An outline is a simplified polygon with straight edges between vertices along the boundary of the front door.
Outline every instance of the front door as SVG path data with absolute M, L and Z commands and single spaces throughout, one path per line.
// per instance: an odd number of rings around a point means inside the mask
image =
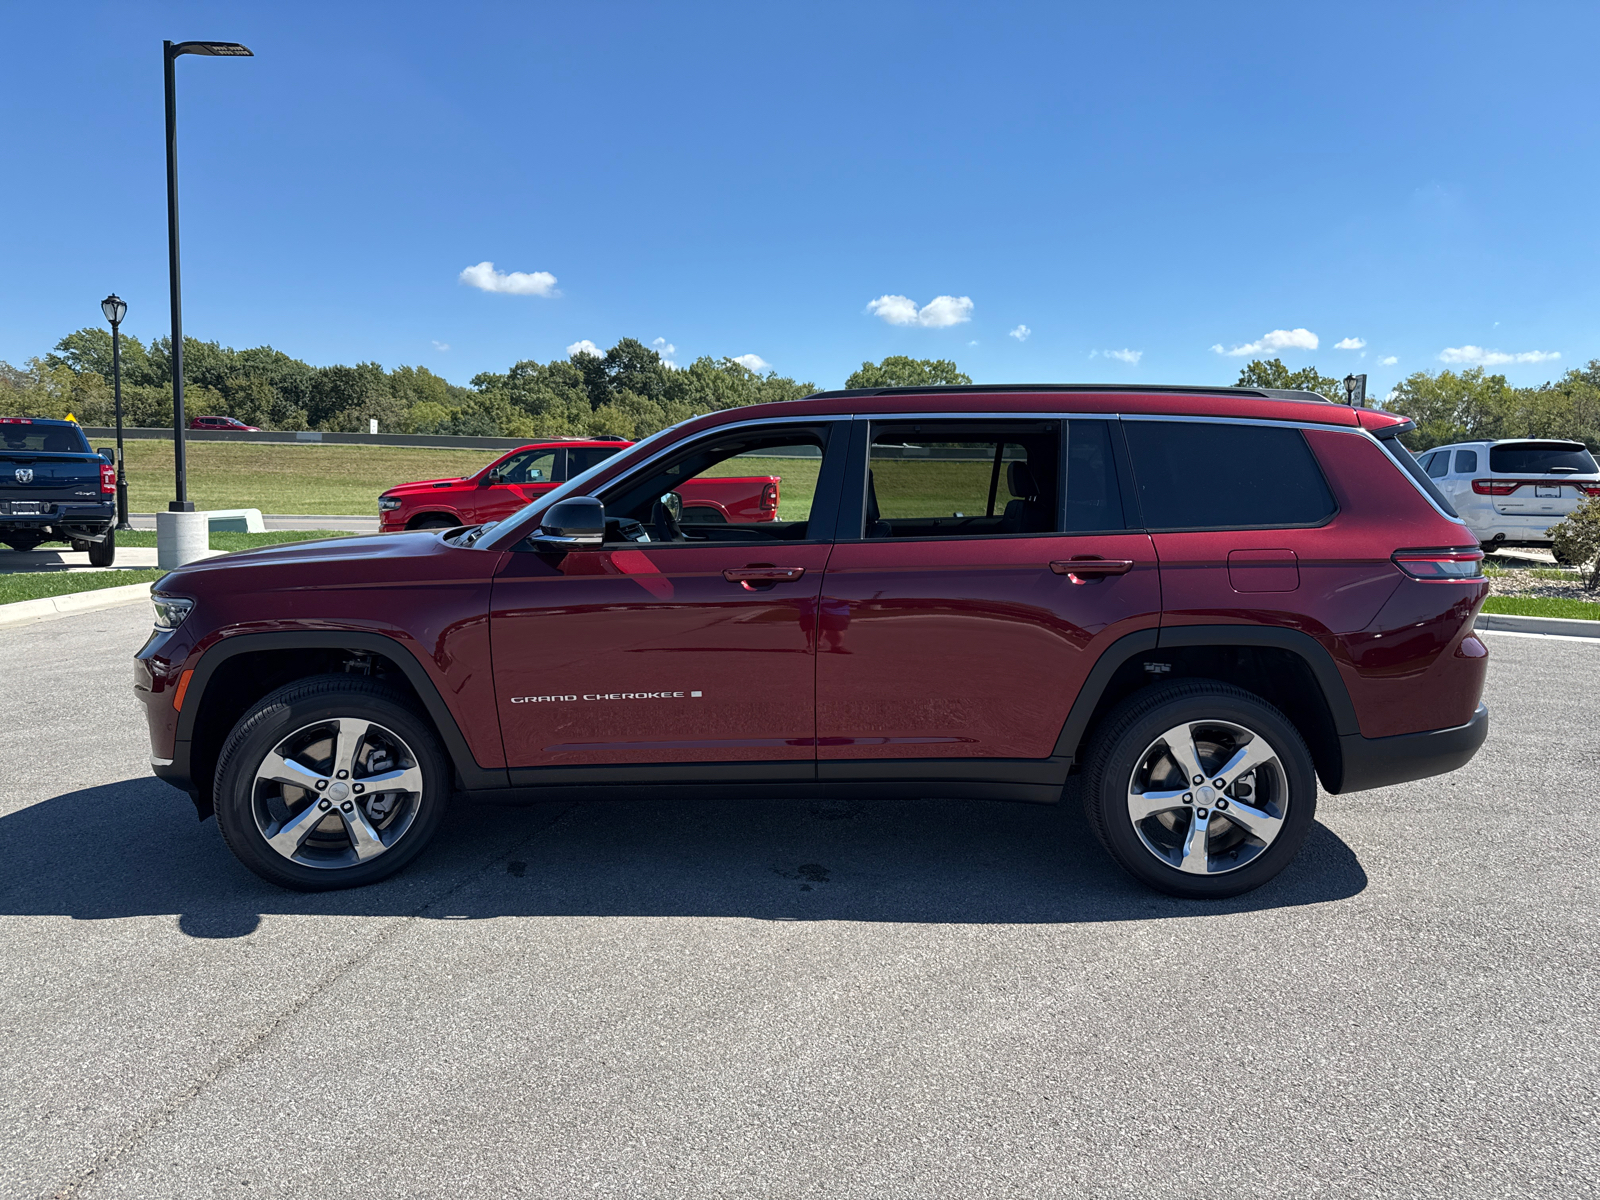
M 823 586 L 817 678 L 819 767 L 822 778 L 848 777 L 854 760 L 1048 758 L 1084 677 L 1106 645 L 1128 632 L 1157 625 L 1161 611 L 1158 569 L 1149 536 L 1125 528 L 1111 422 L 1103 420 L 972 421 L 873 422 L 861 484 L 862 523 L 836 545 Z
M 637 764 L 727 763 L 729 779 L 811 779 L 815 764 L 814 674 L 817 603 L 829 550 L 846 433 L 830 451 L 830 427 L 781 424 L 727 431 L 705 438 L 608 486 L 599 498 L 607 505 L 608 533 L 604 547 L 555 555 L 526 551 L 512 554 L 494 584 L 491 635 L 501 727 L 514 783 L 552 779 L 550 768 L 588 768 Z M 678 522 L 668 498 L 687 480 L 780 475 L 784 506 L 773 523 L 720 525 Z

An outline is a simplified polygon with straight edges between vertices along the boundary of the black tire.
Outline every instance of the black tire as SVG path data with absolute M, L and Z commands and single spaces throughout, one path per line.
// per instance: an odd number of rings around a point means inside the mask
M 1273 879 L 1296 855 L 1315 817 L 1317 790 L 1314 765 L 1302 735 L 1283 713 L 1254 694 L 1225 683 L 1197 679 L 1142 690 L 1108 715 L 1093 738 L 1084 774 L 1083 795 L 1089 823 L 1111 856 L 1136 879 L 1167 894 L 1194 899 L 1219 899 L 1249 891 Z M 1210 775 L 1255 738 L 1262 738 L 1271 754 L 1258 771 L 1240 770 L 1219 794 Z M 1186 726 L 1203 777 L 1201 785 L 1176 780 L 1179 758 L 1164 748 L 1163 734 Z M 1144 795 L 1172 798 L 1166 808 L 1139 803 Z M 1198 823 L 1209 831 L 1197 841 L 1191 836 Z M 1150 812 L 1136 821 L 1134 804 Z
M 408 530 L 429 530 L 455 528 L 463 523 L 444 514 L 429 514 L 415 519 L 408 526 Z
M 108 530 L 104 540 L 98 543 L 87 543 L 89 565 L 97 567 L 109 567 L 113 565 L 116 551 L 114 530 Z
M 69 549 L 73 552 L 87 552 L 92 543 L 78 538 L 69 538 Z
M 423 851 L 442 820 L 454 776 L 431 723 L 402 693 L 378 680 L 335 673 L 297 681 L 268 695 L 241 718 L 221 749 L 215 776 L 214 805 L 224 842 L 244 865 L 267 881 L 293 890 L 320 891 L 368 885 L 399 871 Z M 328 789 L 284 788 L 258 778 L 270 754 L 281 751 L 296 763 L 329 764 L 296 767 Z M 374 776 L 366 769 L 380 765 L 384 755 L 398 767 L 383 776 L 421 774 L 415 795 L 375 790 L 359 798 L 360 781 Z M 321 737 L 341 719 L 370 723 L 347 758 L 350 774 L 336 779 L 337 734 Z M 296 858 L 276 849 L 268 838 L 298 835 Z M 301 753 L 286 749 L 296 740 L 317 738 Z M 334 819 L 330 833 L 327 818 L 308 819 L 314 807 Z M 378 817 L 373 804 L 393 805 L 385 819 Z M 393 839 L 378 850 L 368 837 Z M 331 746 L 326 758 L 314 747 Z M 361 841 L 372 855 L 363 861 Z M 366 767 L 355 757 L 365 751 Z

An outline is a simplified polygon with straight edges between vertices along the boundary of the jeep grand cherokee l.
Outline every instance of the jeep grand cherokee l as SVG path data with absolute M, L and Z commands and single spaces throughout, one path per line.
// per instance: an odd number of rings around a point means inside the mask
M 1479 544 L 1396 439 L 1409 420 L 1293 395 L 1236 389 L 1034 387 L 855 390 L 700 416 L 618 452 L 498 524 L 275 547 L 192 564 L 156 585 L 156 631 L 137 656 L 136 687 L 147 707 L 155 773 L 188 792 L 248 868 L 287 888 L 318 889 L 370 883 L 421 852 L 455 791 L 506 799 L 629 795 L 647 789 L 694 796 L 915 796 L 1057 802 L 1076 771 L 1092 827 L 1116 862 L 1150 886 L 1191 898 L 1234 895 L 1273 878 L 1296 853 L 1314 817 L 1318 786 L 1337 794 L 1436 775 L 1468 762 L 1488 732 L 1481 696 L 1488 652 L 1471 627 L 1485 593 Z M 814 467 L 786 478 L 794 515 L 762 524 L 683 524 L 678 491 L 708 473 L 803 449 Z

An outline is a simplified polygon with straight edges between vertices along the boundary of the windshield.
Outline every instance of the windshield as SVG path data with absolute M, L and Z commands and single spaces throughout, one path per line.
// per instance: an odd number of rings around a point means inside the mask
M 514 517 L 502 522 L 507 531 L 514 530 L 519 537 L 526 537 L 535 527 L 534 511 L 541 512 L 554 503 L 572 496 L 586 496 L 591 482 L 602 470 L 620 462 L 639 460 L 653 453 L 654 449 L 687 422 L 679 422 L 635 443 L 617 455 L 604 458 L 528 505 Z
M 1492 446 L 1490 450 L 1490 470 L 1497 473 L 1518 474 L 1593 474 L 1600 470 L 1590 452 L 1581 443 L 1561 442 L 1520 442 Z

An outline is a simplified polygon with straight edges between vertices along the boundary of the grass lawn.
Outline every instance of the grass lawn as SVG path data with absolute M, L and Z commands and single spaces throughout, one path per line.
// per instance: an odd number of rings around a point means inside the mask
M 432 449 L 407 447 L 196 441 L 187 442 L 187 493 L 200 509 L 257 508 L 264 513 L 377 515 L 377 495 L 398 483 L 473 474 L 505 451 Z M 165 510 L 173 490 L 173 444 L 167 440 L 126 440 L 130 511 L 149 512 Z
M 1561 598 L 1537 597 L 1513 597 L 1502 596 L 1489 598 L 1484 605 L 1483 612 L 1512 615 L 1574 619 L 1600 620 L 1600 603 Z
M 56 571 L 0 575 L 0 604 L 148 582 L 152 582 L 167 573 L 159 569 L 115 570 L 92 572 L 78 572 Z

